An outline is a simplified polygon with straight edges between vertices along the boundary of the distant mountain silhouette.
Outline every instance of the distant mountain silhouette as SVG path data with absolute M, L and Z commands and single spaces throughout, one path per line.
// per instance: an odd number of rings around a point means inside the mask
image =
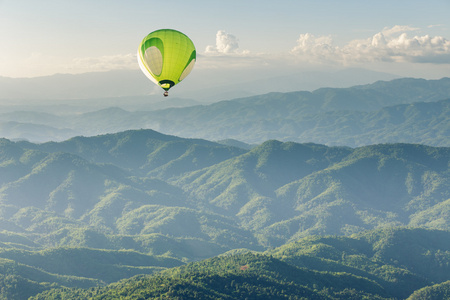
M 233 139 L 249 144 L 257 144 L 270 139 L 299 142 L 311 142 L 329 145 L 342 145 L 355 147 L 379 143 L 394 143 L 398 142 L 427 144 L 433 146 L 450 146 L 447 132 L 450 125 L 448 116 L 449 112 L 450 78 L 431 80 L 405 78 L 348 88 L 324 88 L 309 92 L 273 93 L 219 102 L 208 105 L 198 105 L 157 110 L 150 109 L 128 110 L 114 106 L 92 111 L 70 113 L 71 109 L 64 107 L 57 113 L 25 111 L 6 112 L 0 115 L 0 135 L 10 139 L 26 139 L 36 142 L 44 142 L 50 140 L 60 141 L 77 135 L 90 136 L 133 129 L 150 128 L 167 134 L 212 140 L 222 140 Z
M 193 99 L 204 102 L 211 102 L 266 93 L 275 91 L 284 92 L 303 90 L 313 90 L 323 87 L 348 87 L 354 85 L 373 83 L 378 80 L 389 80 L 399 77 L 394 75 L 360 69 L 348 69 L 336 72 L 299 72 L 283 76 L 262 76 L 258 70 L 246 70 L 237 75 L 234 71 L 222 70 L 208 70 L 196 69 L 188 79 L 171 91 L 171 98 Z M 162 95 L 163 91 L 147 79 L 139 69 L 134 70 L 119 70 L 103 72 L 97 72 L 78 74 L 57 74 L 48 76 L 29 78 L 14 78 L 0 77 L 0 99 L 11 100 L 41 100 L 87 99 L 119 97 L 129 97 L 147 95 L 153 95 L 153 100 L 166 100 Z

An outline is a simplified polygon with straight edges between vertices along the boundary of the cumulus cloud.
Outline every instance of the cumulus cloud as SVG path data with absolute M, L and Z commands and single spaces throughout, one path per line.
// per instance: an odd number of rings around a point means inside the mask
M 450 41 L 442 36 L 417 35 L 411 36 L 410 33 L 420 30 L 417 28 L 397 25 L 391 28 L 386 28 L 369 38 L 362 40 L 354 40 L 341 47 L 336 46 L 331 38 L 327 36 L 321 36 L 317 37 L 310 34 L 301 34 L 297 41 L 297 45 L 291 50 L 291 53 L 308 60 L 313 59 L 317 61 L 331 61 L 344 63 L 361 62 L 387 61 L 396 62 L 423 62 L 439 64 L 446 64 L 450 63 Z
M 309 33 L 301 34 L 297 41 L 297 45 L 291 51 L 292 53 L 304 55 L 310 57 L 321 60 L 327 60 L 335 55 L 339 51 L 338 47 L 333 45 L 333 41 L 331 37 L 327 36 L 321 36 L 317 37 Z
M 212 46 L 207 46 L 205 53 L 208 54 L 231 54 L 244 53 L 245 51 L 244 52 L 240 51 L 239 46 L 239 41 L 237 37 L 222 30 L 219 30 L 216 35 L 216 45 Z

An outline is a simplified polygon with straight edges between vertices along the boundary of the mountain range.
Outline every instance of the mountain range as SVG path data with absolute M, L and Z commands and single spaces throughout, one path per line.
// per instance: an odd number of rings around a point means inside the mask
M 136 111 L 130 111 L 115 107 L 89 111 L 68 108 L 67 106 L 53 107 L 51 112 L 38 111 L 13 111 L 0 114 L 0 132 L 2 136 L 14 140 L 29 140 L 34 142 L 61 141 L 77 135 L 90 136 L 123 131 L 131 129 L 152 129 L 167 134 L 185 137 L 215 140 L 233 139 L 250 144 L 258 144 L 271 139 L 303 143 L 310 142 L 332 146 L 345 146 L 356 147 L 381 143 L 418 143 L 433 146 L 449 146 L 449 112 L 450 79 L 430 80 L 406 78 L 348 88 L 324 88 L 309 92 L 273 93 L 219 102 L 207 105 L 196 105 L 174 101 L 171 105 L 192 105 L 183 107 L 159 109 L 155 102 L 150 101 L 147 107 L 154 107 L 147 110 L 143 107 Z M 121 98 L 112 103 L 126 102 L 126 98 Z M 143 101 L 143 98 L 134 98 L 129 101 Z
M 311 236 L 265 252 L 251 252 L 247 250 L 232 251 L 220 256 L 164 270 L 152 275 L 142 275 L 105 286 L 86 289 L 74 287 L 58 287 L 51 289 L 40 287 L 43 292 L 30 299 L 157 299 L 163 297 L 173 299 L 180 298 L 201 299 L 333 299 L 446 299 L 450 294 L 449 283 L 448 250 L 449 232 L 418 229 L 387 229 L 368 232 L 350 237 L 322 236 Z M 27 286 L 31 295 L 40 291 L 29 282 Z M 13 289 L 9 290 L 4 289 L 2 294 L 16 295 Z
M 105 98 L 89 104 L 42 106 L 40 110 L 19 111 L 12 109 L 0 114 L 2 132 L 10 132 L 14 139 L 0 138 L 0 299 L 146 299 L 175 298 L 230 299 L 412 299 L 441 299 L 450 295 L 450 222 L 450 162 L 449 129 L 450 79 L 430 80 L 404 78 L 348 88 L 324 88 L 309 92 L 272 93 L 200 105 L 180 99 L 179 107 L 157 108 L 146 110 L 140 95 L 131 99 L 136 110 L 113 107 L 98 110 Z M 111 99 L 119 104 L 124 98 Z
M 32 291 L 28 296 L 50 289 L 46 281 L 60 286 L 80 288 L 105 284 L 137 274 L 148 274 L 196 260 L 206 259 L 234 249 L 247 249 L 258 251 L 280 247 L 312 236 L 329 235 L 350 236 L 372 230 L 405 226 L 449 232 L 450 148 L 408 144 L 381 144 L 356 148 L 327 146 L 309 143 L 304 144 L 271 140 L 250 148 L 242 148 L 200 139 L 189 139 L 166 135 L 152 130 L 135 130 L 92 137 L 76 137 L 62 142 L 32 143 L 24 141 L 13 142 L 4 138 L 0 144 L 0 223 L 3 230 L 0 235 L 1 251 L 5 273 L 23 280 Z M 439 281 L 432 279 L 423 280 L 405 290 L 404 295 Z M 52 269 L 46 255 L 52 260 L 64 259 L 64 264 Z M 97 256 L 112 258 L 101 263 L 88 263 Z M 11 278 L 4 277 L 4 290 L 9 291 Z M 80 259 L 87 262 L 72 269 L 71 265 Z M 446 261 L 450 249 L 446 245 L 442 249 Z M 105 272 L 92 274 L 94 265 Z M 390 293 L 377 291 L 383 297 Z M 66 259 L 70 255 L 75 261 Z
M 93 137 L 78 137 L 59 143 L 51 142 L 39 144 L 3 140 L 1 144 L 1 182 L 0 195 L 3 227 L 22 233 L 29 231 L 37 233 L 56 232 L 68 226 L 72 229 L 93 228 L 103 234 L 122 234 L 126 235 L 149 234 L 171 231 L 173 236 L 180 237 L 199 238 L 229 247 L 262 247 L 277 246 L 310 234 L 349 234 L 388 225 L 403 226 L 409 225 L 448 230 L 449 169 L 450 148 L 407 144 L 383 144 L 355 148 L 293 143 L 270 140 L 249 150 L 198 139 L 187 139 L 166 135 L 150 130 L 138 130 Z M 55 245 L 61 245 L 61 239 L 68 241 L 61 236 Z
M 294 70 L 290 72 L 274 70 L 270 72 L 251 69 L 242 70 L 238 73 L 228 69 L 206 69 L 196 68 L 184 83 L 171 90 L 171 97 L 197 100 L 208 103 L 245 96 L 257 95 L 274 91 L 286 92 L 302 90 L 310 91 L 322 87 L 347 87 L 357 84 L 365 84 L 374 82 L 378 80 L 390 80 L 400 77 L 392 74 L 359 69 L 330 70 L 319 72 L 302 71 Z M 162 90 L 157 87 L 138 69 L 132 70 L 120 70 L 75 74 L 57 74 L 50 76 L 27 78 L 16 78 L 0 77 L 0 101 L 10 100 L 13 104 L 24 103 L 30 105 L 34 103 L 51 100 L 88 99 L 101 99 L 140 96 L 146 95 L 147 98 L 162 99 Z M 150 96 L 158 95 L 158 98 Z

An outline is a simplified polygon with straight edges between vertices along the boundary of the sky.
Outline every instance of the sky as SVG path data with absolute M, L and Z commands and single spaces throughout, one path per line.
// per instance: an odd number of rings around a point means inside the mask
M 338 70 L 344 68 L 361 68 L 403 76 L 433 79 L 450 76 L 450 0 L 343 0 L 339 1 L 323 0 L 221 0 L 166 0 L 162 1 L 144 0 L 128 0 L 124 1 L 108 0 L 0 0 L 0 77 L 33 77 L 64 73 L 74 74 L 122 69 L 138 69 L 136 54 L 139 43 L 148 33 L 161 28 L 176 29 L 188 35 L 196 45 L 197 53 L 196 69 L 228 69 L 234 72 L 251 69 L 260 69 L 262 73 L 278 75 L 296 71 Z

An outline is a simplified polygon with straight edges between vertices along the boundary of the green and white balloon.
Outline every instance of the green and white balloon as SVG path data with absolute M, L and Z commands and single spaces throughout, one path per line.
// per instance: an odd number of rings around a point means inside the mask
M 196 61 L 196 49 L 191 39 L 184 34 L 178 31 L 170 29 L 161 29 L 148 34 L 142 41 L 138 50 L 138 60 L 140 68 L 149 79 L 166 91 L 163 95 L 168 96 L 168 90 L 183 80 L 192 70 Z

